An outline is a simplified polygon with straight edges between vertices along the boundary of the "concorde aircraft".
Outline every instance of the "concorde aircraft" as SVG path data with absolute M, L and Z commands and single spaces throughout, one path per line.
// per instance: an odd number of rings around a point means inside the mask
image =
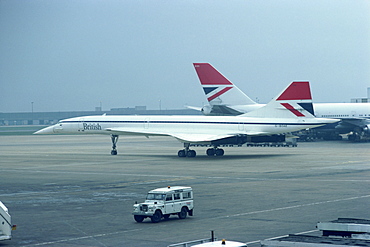
M 208 63 L 193 63 L 194 66 L 209 104 L 202 107 L 188 107 L 202 111 L 204 115 L 240 115 L 257 109 L 265 105 L 256 103 L 212 66 Z M 348 139 L 355 141 L 370 139 L 370 103 L 313 103 L 314 112 L 316 117 L 323 118 L 333 118 L 340 119 L 340 122 L 314 129 L 314 133 L 318 134 L 326 139 L 336 139 L 340 138 L 339 134 L 350 134 Z
M 191 144 L 206 144 L 214 147 L 210 148 L 206 152 L 208 156 L 223 156 L 224 150 L 218 147 L 221 145 L 230 144 L 241 145 L 253 139 L 261 136 L 274 138 L 280 134 L 319 126 L 338 121 L 334 119 L 316 118 L 313 115 L 312 101 L 310 89 L 308 82 L 292 82 L 281 94 L 276 97 L 265 106 L 245 114 L 237 116 L 125 116 L 110 116 L 106 115 L 100 116 L 86 116 L 78 117 L 62 120 L 58 123 L 35 132 L 34 134 L 104 134 L 111 135 L 112 143 L 113 144 L 111 154 L 117 155 L 116 145 L 119 135 L 164 136 L 169 136 L 178 140 L 184 144 L 184 149 L 178 151 L 178 157 L 195 157 L 197 153 L 189 148 Z

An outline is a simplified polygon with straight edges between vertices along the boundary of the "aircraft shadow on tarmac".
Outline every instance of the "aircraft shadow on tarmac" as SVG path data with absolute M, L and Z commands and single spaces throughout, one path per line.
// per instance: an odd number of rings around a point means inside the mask
M 181 158 L 174 155 L 153 154 L 127 154 L 122 156 L 129 156 L 134 157 L 132 156 L 150 157 L 165 158 L 179 160 L 187 161 L 198 160 L 196 161 L 203 160 L 228 160 L 247 159 L 245 160 L 252 159 L 260 159 L 267 158 L 280 157 L 296 155 L 298 154 L 238 154 L 234 155 L 234 154 L 222 156 L 216 156 L 198 155 L 195 157 L 187 158 L 189 157 L 181 157 Z

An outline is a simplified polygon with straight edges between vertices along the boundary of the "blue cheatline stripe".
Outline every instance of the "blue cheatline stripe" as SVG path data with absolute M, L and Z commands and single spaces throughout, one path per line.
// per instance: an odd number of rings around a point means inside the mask
M 59 123 L 110 123 L 114 124 L 119 123 L 131 123 L 160 124 L 216 124 L 233 125 L 237 125 L 241 124 L 248 125 L 306 125 L 308 126 L 313 125 L 317 125 L 320 123 L 286 123 L 282 122 L 274 123 L 255 123 L 235 122 L 211 122 L 191 121 L 76 121 L 69 120 L 67 121 L 62 121 Z

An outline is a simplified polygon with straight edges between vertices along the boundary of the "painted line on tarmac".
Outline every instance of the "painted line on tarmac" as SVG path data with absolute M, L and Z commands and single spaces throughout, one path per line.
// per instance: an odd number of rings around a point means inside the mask
M 67 242 L 71 241 L 75 241 L 87 239 L 93 239 L 98 237 L 102 237 L 119 234 L 132 232 L 136 231 L 140 231 L 143 229 L 135 229 L 131 230 L 123 231 L 109 233 L 99 234 L 87 236 L 72 238 L 59 240 L 53 241 L 44 242 L 40 243 L 26 245 L 20 246 L 23 247 L 36 246 L 40 246 L 54 244 Z
M 370 195 L 365 195 L 361 196 L 347 198 L 344 198 L 340 199 L 332 200 L 317 202 L 310 203 L 291 206 L 278 208 L 262 210 L 258 211 L 249 212 L 231 215 L 215 217 L 218 218 L 226 218 L 242 216 L 255 214 L 262 213 L 272 212 L 277 211 L 290 209 L 304 207 L 319 205 L 323 204 L 339 202 L 346 201 L 361 199 L 370 197 Z
M 307 231 L 296 233 L 293 234 L 295 235 L 301 235 L 305 234 L 320 231 L 317 229 L 313 230 Z M 272 240 L 285 237 L 287 237 L 290 235 L 281 235 L 283 236 L 271 237 L 273 238 L 263 239 L 266 240 Z M 258 243 L 263 240 L 256 240 L 254 241 L 253 241 L 245 243 L 245 244 L 249 245 L 247 244 L 253 244 Z
M 225 179 L 259 181 L 305 181 L 307 180 L 312 181 L 312 178 L 307 179 L 303 178 L 275 178 L 241 177 L 236 177 L 214 176 L 215 177 L 207 176 L 191 176 L 171 175 L 165 174 L 167 175 L 159 174 L 136 174 L 113 172 L 104 172 L 72 171 L 61 171 L 57 170 L 53 171 L 37 170 L 31 170 L 31 168 L 17 168 L 15 169 L 3 169 L 2 172 L 21 172 L 34 173 L 57 174 L 76 174 L 95 175 L 99 175 L 126 176 L 149 177 L 155 177 L 178 178 L 184 178 L 191 177 L 194 179 Z M 317 179 L 314 181 L 333 182 L 370 182 L 370 179 L 363 179 L 359 180 L 355 179 L 333 179 L 335 180 L 327 179 Z

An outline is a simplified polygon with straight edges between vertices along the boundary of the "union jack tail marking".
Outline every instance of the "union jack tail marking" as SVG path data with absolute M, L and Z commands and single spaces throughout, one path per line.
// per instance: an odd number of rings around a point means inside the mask
M 282 107 L 283 106 L 290 111 L 295 115 L 298 117 L 304 117 L 306 116 L 299 111 L 294 108 L 291 104 L 287 103 L 281 103 Z

